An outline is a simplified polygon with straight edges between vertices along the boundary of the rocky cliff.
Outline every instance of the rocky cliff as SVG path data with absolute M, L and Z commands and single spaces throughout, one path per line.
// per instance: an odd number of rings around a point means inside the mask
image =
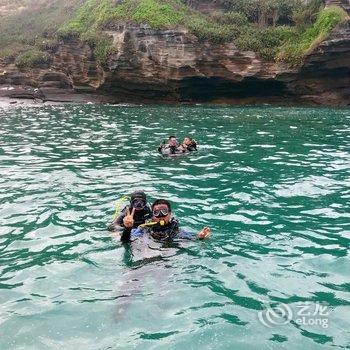
M 60 44 L 51 54 L 53 60 L 49 65 L 31 69 L 19 69 L 11 62 L 0 61 L 0 96 L 35 98 L 42 100 L 122 102 L 226 102 L 235 104 L 256 103 L 341 105 L 350 105 L 350 31 L 349 22 L 333 31 L 327 40 L 323 42 L 308 55 L 302 66 L 292 69 L 285 64 L 268 62 L 260 58 L 253 52 L 243 52 L 238 50 L 233 43 L 218 45 L 199 42 L 197 38 L 186 31 L 154 30 L 146 26 L 122 25 L 109 29 L 108 34 L 113 38 L 115 53 L 109 57 L 107 64 L 103 67 L 96 62 L 89 46 L 81 42 L 73 40 Z

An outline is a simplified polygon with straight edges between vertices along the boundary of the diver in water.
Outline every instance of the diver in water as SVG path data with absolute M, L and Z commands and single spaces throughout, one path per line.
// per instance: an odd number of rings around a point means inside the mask
M 157 151 L 163 155 L 167 155 L 169 156 L 173 155 L 177 155 L 189 152 L 197 151 L 197 144 L 195 140 L 187 136 L 184 139 L 182 144 L 180 145 L 175 137 L 176 136 L 170 136 L 168 140 L 168 143 L 162 143 L 159 147 Z
M 193 139 L 187 136 L 186 136 L 183 141 L 182 145 L 181 146 L 184 152 L 190 152 L 197 151 L 197 142 Z
M 121 239 L 124 243 L 137 240 L 139 238 L 147 236 L 155 240 L 162 241 L 172 241 L 182 239 L 188 240 L 201 239 L 205 239 L 209 237 L 211 233 L 210 229 L 207 227 L 203 228 L 196 236 L 184 230 L 180 229 L 178 221 L 172 217 L 171 207 L 169 201 L 162 199 L 157 199 L 152 205 L 152 217 L 151 221 L 139 226 L 136 230 L 126 226 L 123 231 Z
M 174 155 L 183 153 L 182 147 L 179 144 L 175 136 L 170 136 L 168 139 L 168 143 L 162 143 L 158 148 L 158 152 L 162 154 L 163 155 Z
M 148 205 L 147 198 L 145 192 L 141 190 L 137 190 L 132 193 L 131 196 L 129 205 L 124 208 L 119 215 L 108 227 L 108 231 L 115 231 L 122 228 L 136 228 L 140 225 L 143 224 L 152 217 L 151 209 L 149 203 Z

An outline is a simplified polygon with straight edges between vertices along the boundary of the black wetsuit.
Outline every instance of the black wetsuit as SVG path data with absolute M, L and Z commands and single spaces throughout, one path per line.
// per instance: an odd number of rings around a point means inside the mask
M 136 229 L 128 228 L 124 228 L 122 235 L 122 241 L 126 243 L 131 241 L 132 242 L 139 239 L 139 238 L 148 236 L 155 240 L 160 241 L 172 241 L 178 239 L 183 239 L 188 240 L 194 239 L 194 236 L 190 233 L 182 229 L 180 229 L 178 221 L 176 219 L 172 218 L 168 224 L 163 226 L 159 225 L 159 224 L 147 227 L 140 227 Z
M 197 144 L 196 142 L 192 142 L 190 146 L 189 144 L 187 147 L 187 151 L 191 152 L 196 151 L 197 151 Z
M 182 153 L 177 149 L 180 147 L 176 146 L 171 146 L 167 144 L 164 144 L 158 147 L 158 152 L 164 155 L 172 155 Z

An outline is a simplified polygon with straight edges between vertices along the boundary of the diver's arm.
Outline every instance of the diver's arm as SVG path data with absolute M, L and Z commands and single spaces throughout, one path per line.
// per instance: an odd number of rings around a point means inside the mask
M 126 215 L 127 214 L 123 211 L 115 220 L 116 221 L 114 221 L 116 225 L 123 227 L 124 227 L 124 222 L 123 222 Z
M 139 227 L 135 229 L 125 227 L 121 235 L 121 240 L 123 243 L 127 243 L 131 241 L 133 238 L 133 240 L 142 236 L 145 232 L 142 228 Z
M 180 229 L 175 237 L 179 239 L 194 240 L 196 239 L 195 235 L 194 235 L 191 233 L 185 230 L 181 229 Z
M 125 211 L 122 211 L 118 217 L 111 222 L 108 226 L 108 231 L 116 231 L 116 230 L 124 228 L 124 224 L 123 221 L 126 214 L 125 215 Z
M 181 145 L 177 148 L 177 152 L 184 153 L 187 151 L 187 147 L 185 145 Z
M 131 238 L 131 234 L 132 228 L 130 228 L 124 227 L 124 228 L 121 234 L 121 242 L 126 243 L 130 242 Z
M 206 239 L 210 236 L 211 232 L 210 228 L 206 227 L 204 227 L 198 234 L 194 234 L 182 229 L 179 230 L 176 236 L 176 238 L 182 239 L 193 240 L 199 239 L 201 240 Z
M 167 143 L 166 145 L 163 141 L 159 146 L 158 148 L 158 152 L 161 153 L 163 153 L 163 150 L 167 148 Z
M 130 242 L 131 238 L 131 234 L 134 223 L 134 219 L 135 209 L 134 207 L 131 211 L 127 206 L 125 213 L 125 215 L 123 219 L 123 224 L 124 228 L 121 235 L 121 241 L 124 243 Z

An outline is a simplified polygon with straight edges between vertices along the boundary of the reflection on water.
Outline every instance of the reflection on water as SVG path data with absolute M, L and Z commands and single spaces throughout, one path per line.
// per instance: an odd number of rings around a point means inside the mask
M 254 107 L 239 108 L 211 107 L 132 107 L 77 105 L 1 110 L 0 115 L 0 349 L 114 349 L 119 348 L 202 349 L 292 349 L 343 348 L 350 345 L 349 320 L 350 293 L 349 274 L 350 212 L 350 158 L 349 109 L 313 109 Z M 106 232 L 106 223 L 112 217 L 115 200 L 136 188 L 144 188 L 152 200 L 159 197 L 170 198 L 182 226 L 194 232 L 207 225 L 213 229 L 212 239 L 204 242 L 188 242 L 179 247 L 145 250 L 141 247 L 132 253 Z M 259 321 L 258 314 L 270 305 L 275 308 L 285 304 L 295 313 L 300 303 L 327 304 L 329 326 L 325 328 L 290 321 L 285 324 L 268 327 Z M 155 153 L 159 142 L 170 134 L 195 136 L 200 145 L 198 153 L 175 159 L 163 159 Z

